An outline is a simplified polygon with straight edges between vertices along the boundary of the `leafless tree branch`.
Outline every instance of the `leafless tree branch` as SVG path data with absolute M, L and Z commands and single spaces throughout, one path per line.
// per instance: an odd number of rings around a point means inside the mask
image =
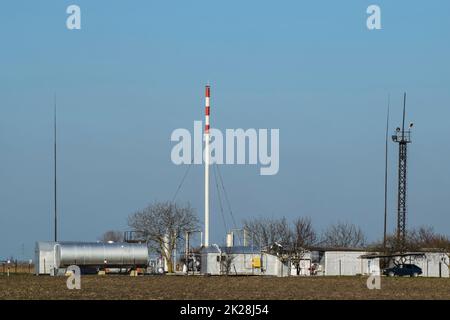
M 194 212 L 193 208 L 188 204 L 182 206 L 169 202 L 156 202 L 143 209 L 132 214 L 128 218 L 128 225 L 136 231 L 143 235 L 149 246 L 149 248 L 154 250 L 163 256 L 167 262 L 168 266 L 168 272 L 173 272 L 172 256 L 177 245 L 187 231 L 191 231 L 198 228 L 198 219 Z
M 359 248 L 365 246 L 366 242 L 366 238 L 361 228 L 353 224 L 347 223 L 339 222 L 335 224 L 328 227 L 322 235 L 321 244 L 325 246 L 331 247 L 354 248 Z

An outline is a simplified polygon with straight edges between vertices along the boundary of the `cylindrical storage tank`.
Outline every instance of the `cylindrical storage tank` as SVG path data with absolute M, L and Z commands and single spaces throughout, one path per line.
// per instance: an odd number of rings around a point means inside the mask
M 234 239 L 233 239 L 234 237 L 232 236 L 234 236 L 232 232 L 228 233 L 227 232 L 226 242 L 226 246 L 229 247 L 233 247 L 234 243 Z
M 117 267 L 146 267 L 148 264 L 148 248 L 146 244 L 126 243 L 60 243 L 55 246 L 55 263 L 57 267 L 62 268 L 72 265 L 110 268 Z

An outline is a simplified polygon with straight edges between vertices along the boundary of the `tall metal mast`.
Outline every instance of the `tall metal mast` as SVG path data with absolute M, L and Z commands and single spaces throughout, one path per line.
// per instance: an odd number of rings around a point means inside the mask
M 386 249 L 387 233 L 387 213 L 388 209 L 387 208 L 388 186 L 388 143 L 389 127 L 390 105 L 390 96 L 389 94 L 388 99 L 387 117 L 386 124 L 385 145 L 385 180 L 384 193 L 385 191 L 384 198 L 384 231 L 383 244 L 383 248 Z
M 58 238 L 57 227 L 57 140 L 56 115 L 56 95 L 55 93 L 54 100 L 54 240 L 56 243 Z
M 397 243 L 399 251 L 404 251 L 406 243 L 406 224 L 407 202 L 407 146 L 411 141 L 410 133 L 411 133 L 410 129 L 413 125 L 412 122 L 409 126 L 408 130 L 405 130 L 406 102 L 406 93 L 404 93 L 403 114 L 402 128 L 397 128 L 395 133 L 392 137 L 393 141 L 399 144 L 399 152 L 398 175 L 398 206 L 397 211 L 398 215 L 397 220 Z

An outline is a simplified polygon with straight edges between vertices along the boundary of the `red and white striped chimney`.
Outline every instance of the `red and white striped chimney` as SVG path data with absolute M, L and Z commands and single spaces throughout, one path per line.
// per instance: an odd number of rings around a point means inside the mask
M 210 118 L 210 87 L 208 84 L 205 88 L 205 134 L 209 134 L 210 124 L 209 120 Z
M 205 167 L 205 219 L 204 223 L 205 231 L 204 246 L 207 247 L 209 246 L 209 177 L 210 155 L 210 87 L 208 84 L 205 88 L 205 127 L 204 131 L 205 143 L 205 151 L 204 155 Z

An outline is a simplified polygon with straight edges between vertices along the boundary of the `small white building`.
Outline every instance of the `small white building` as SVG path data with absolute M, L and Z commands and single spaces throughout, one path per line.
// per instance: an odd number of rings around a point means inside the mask
M 305 252 L 299 263 L 299 271 L 293 263 L 283 262 L 279 257 L 274 254 L 262 252 L 255 248 L 239 246 L 231 247 L 220 247 L 215 244 L 206 248 L 202 248 L 201 255 L 201 274 L 220 275 L 262 275 L 282 277 L 291 276 L 306 276 L 315 275 L 338 276 L 350 276 L 376 274 L 380 274 L 379 258 L 369 259 L 362 258 L 369 252 L 363 250 L 341 249 L 317 249 L 310 252 Z
M 296 266 L 287 262 L 283 262 L 277 255 L 266 252 L 262 252 L 258 249 L 248 246 L 221 247 L 216 245 L 212 245 L 206 248 L 202 248 L 201 255 L 201 274 L 223 275 L 227 274 L 227 267 L 229 275 L 261 275 L 282 277 L 291 276 L 309 276 L 311 273 L 311 257 L 310 252 L 305 252 L 299 264 L 298 275 Z
M 228 274 L 233 275 L 249 275 L 254 274 L 261 275 L 261 253 L 251 247 L 235 246 L 237 247 L 221 247 L 217 245 L 210 245 L 212 246 L 201 248 L 201 274 L 220 275 Z
M 283 262 L 275 255 L 267 253 L 262 253 L 262 275 L 271 276 L 284 277 L 289 276 L 290 271 L 290 267 L 287 263 Z
M 419 276 L 426 277 L 442 277 L 446 278 L 450 277 L 449 267 L 450 263 L 449 254 L 441 252 L 421 252 L 419 253 L 411 253 L 411 255 L 405 254 L 405 257 L 395 257 L 390 263 L 390 267 L 392 267 L 397 263 L 407 263 L 416 265 L 422 269 L 422 274 Z
M 56 242 L 36 242 L 35 251 L 35 262 L 34 266 L 35 270 L 35 275 L 54 275 L 55 269 L 57 268 L 56 263 L 55 251 Z
M 221 247 L 216 245 L 212 245 L 201 250 L 201 274 L 224 275 L 228 273 L 230 275 L 250 275 L 285 276 L 289 276 L 290 272 L 290 268 L 288 264 L 283 262 L 276 256 L 268 253 L 262 252 L 258 249 L 248 246 Z
M 367 251 L 356 249 L 340 249 L 329 248 L 325 249 L 312 250 L 312 261 L 315 268 L 315 272 L 317 275 L 332 276 L 352 276 L 359 275 L 380 274 L 380 262 L 378 258 L 372 259 L 365 259 L 361 257 L 369 253 Z

